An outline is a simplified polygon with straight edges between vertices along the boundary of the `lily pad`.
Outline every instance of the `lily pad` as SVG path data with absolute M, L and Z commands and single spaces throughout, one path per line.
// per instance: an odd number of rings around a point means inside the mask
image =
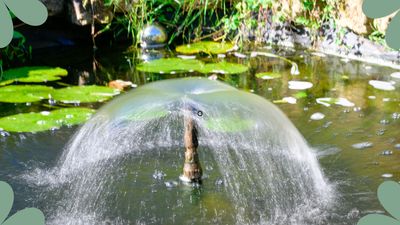
M 0 81 L 0 87 L 11 83 L 15 81 L 29 83 L 39 83 L 43 82 L 60 80 L 62 76 L 68 75 L 68 71 L 64 69 L 58 67 L 54 68 L 48 67 L 22 67 L 8 70 L 4 72 Z
M 37 132 L 60 128 L 60 127 L 65 126 L 71 126 L 80 124 L 88 120 L 92 115 L 96 111 L 91 109 L 85 108 L 66 108 L 47 112 L 49 111 L 45 111 L 38 113 L 27 113 L 14 115 L 6 117 L 0 118 L 0 129 L 11 132 Z
M 230 74 L 237 74 L 247 72 L 249 68 L 246 66 L 239 64 L 234 63 L 230 63 L 223 61 L 224 62 L 213 63 L 207 64 L 200 69 L 199 72 L 207 74 L 207 73 L 211 73 Z
M 12 86 L 1 87 L 0 90 L 0 102 L 13 103 L 24 103 L 41 101 L 42 99 L 46 99 L 53 93 L 54 89 L 51 87 L 39 85 L 10 85 Z
M 144 62 L 138 65 L 137 68 L 139 71 L 153 73 L 174 73 L 191 72 L 200 70 L 204 65 L 201 61 L 194 59 L 171 58 L 161 58 L 163 59 L 153 60 L 155 61 Z
M 146 110 L 142 110 L 131 113 L 132 114 L 126 117 L 128 120 L 135 121 L 147 121 L 161 118 L 167 116 L 170 112 L 164 108 L 162 107 L 155 107 L 157 108 L 153 108 Z
M 395 90 L 395 88 L 392 83 L 383 81 L 371 80 L 370 82 L 369 80 L 369 84 L 375 88 L 375 89 L 387 91 L 391 91 Z
M 289 81 L 289 86 L 288 88 L 292 90 L 305 90 L 309 89 L 313 87 L 313 84 L 309 82 L 303 81 Z
M 64 88 L 55 90 L 52 95 L 52 99 L 65 103 L 82 103 L 97 102 L 101 102 L 107 100 L 120 93 L 119 90 L 103 86 L 91 85 L 93 86 L 77 86 Z
M 264 72 L 262 73 L 258 73 L 257 72 L 256 77 L 259 78 L 266 80 L 270 80 L 280 78 L 283 76 L 279 73 L 273 72 Z
M 195 43 L 178 46 L 176 49 L 177 52 L 184 54 L 197 54 L 203 52 L 209 54 L 222 54 L 230 51 L 234 49 L 235 45 L 231 43 L 227 42 L 222 43 L 218 42 L 206 41 L 202 41 L 204 42 L 197 42 Z
M 255 125 L 254 121 L 250 120 L 246 120 L 241 118 L 231 117 L 224 117 L 220 118 L 212 118 L 208 120 L 206 120 L 205 125 L 207 129 L 217 132 L 232 133 L 234 133 L 252 129 Z

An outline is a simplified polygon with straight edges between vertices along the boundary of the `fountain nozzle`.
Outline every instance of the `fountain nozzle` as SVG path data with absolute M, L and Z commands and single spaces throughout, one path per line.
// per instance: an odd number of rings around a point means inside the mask
M 190 107 L 185 110 L 184 115 L 184 142 L 186 151 L 185 152 L 185 160 L 183 169 L 183 173 L 180 177 L 181 180 L 188 183 L 201 183 L 202 171 L 197 151 L 198 143 L 196 126 L 192 116 L 193 109 L 194 108 Z

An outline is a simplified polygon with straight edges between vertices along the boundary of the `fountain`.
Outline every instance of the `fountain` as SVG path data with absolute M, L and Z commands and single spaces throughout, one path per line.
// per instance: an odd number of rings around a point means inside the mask
M 332 204 L 333 189 L 324 178 L 316 157 L 294 126 L 273 104 L 258 96 L 238 90 L 223 83 L 202 78 L 186 78 L 151 83 L 119 97 L 106 105 L 75 134 L 55 169 L 41 179 L 48 178 L 50 186 L 43 198 L 49 205 L 49 224 L 231 224 L 324 224 L 326 217 L 325 212 Z M 195 183 L 191 185 L 184 184 L 178 179 L 180 175 L 188 181 L 202 181 L 201 186 Z M 182 176 L 182 162 L 185 158 L 184 171 Z

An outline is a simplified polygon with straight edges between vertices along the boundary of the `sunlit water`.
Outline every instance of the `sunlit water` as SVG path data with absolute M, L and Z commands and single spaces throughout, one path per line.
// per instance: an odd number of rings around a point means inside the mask
M 218 92 L 206 94 L 201 91 L 195 94 L 179 90 L 176 96 L 164 95 L 158 99 L 145 101 L 139 97 L 134 102 L 134 95 L 157 96 L 155 92 L 134 90 L 102 109 L 99 114 L 73 137 L 74 128 L 66 128 L 56 131 L 33 134 L 6 134 L 0 138 L 2 149 L 0 178 L 12 184 L 16 193 L 15 211 L 27 206 L 37 206 L 45 212 L 49 224 L 261 224 L 354 224 L 363 214 L 382 210 L 375 197 L 376 188 L 385 179 L 381 175 L 393 175 L 390 179 L 399 180 L 400 154 L 396 147 L 399 142 L 399 80 L 389 75 L 397 70 L 352 61 L 348 62 L 335 57 L 314 56 L 303 50 L 277 52 L 297 62 L 302 74 L 293 77 L 290 73 L 291 66 L 281 60 L 262 57 L 250 57 L 251 53 L 245 51 L 246 59 L 229 57 L 225 60 L 251 65 L 252 69 L 249 73 L 238 75 L 218 75 L 218 79 L 247 92 L 252 92 L 262 97 L 235 91 L 227 97 Z M 178 180 L 183 164 L 182 127 L 183 121 L 181 109 L 188 102 L 205 113 L 202 117 L 193 114 L 199 126 L 200 146 L 199 150 L 205 176 L 202 186 L 195 188 L 182 185 Z M 163 75 L 139 73 L 134 69 L 135 60 L 129 56 L 118 57 L 114 54 L 104 53 L 105 57 L 100 57 L 97 63 L 103 63 L 96 76 L 89 77 L 89 82 L 120 78 L 126 80 L 130 79 L 139 86 L 149 82 L 175 77 L 196 76 L 200 74 Z M 256 121 L 254 129 L 232 134 L 211 131 L 205 127 L 207 119 L 223 116 L 235 115 Z M 272 101 L 295 96 L 301 91 L 289 89 L 289 81 L 310 81 L 314 86 L 306 91 L 307 97 L 298 99 L 296 104 L 277 104 L 290 119 L 312 147 L 308 146 L 289 121 L 262 98 Z M 123 117 L 138 108 L 136 104 L 145 104 L 144 111 L 160 106 L 167 106 L 169 114 L 161 119 L 139 122 L 135 120 L 128 122 Z M 1 104 L 1 115 L 45 109 L 40 103 L 29 106 Z M 316 103 L 317 98 L 345 98 L 355 105 L 350 107 L 335 105 L 328 107 Z M 272 71 L 283 73 L 282 78 L 268 81 L 255 78 L 254 73 Z M 392 91 L 378 90 L 368 83 L 372 80 L 390 81 L 396 89 Z M 353 145 L 366 142 L 372 143 L 371 148 L 355 149 Z M 311 119 L 314 113 L 323 113 L 324 119 L 316 121 Z M 77 69 L 71 69 L 74 78 L 68 82 L 78 82 Z M 231 102 L 243 102 L 236 107 L 230 107 Z M 283 129 L 270 128 L 272 124 Z M 319 158 L 320 169 L 314 155 Z M 393 152 L 384 156 L 385 151 Z M 229 101 L 221 103 L 226 97 Z

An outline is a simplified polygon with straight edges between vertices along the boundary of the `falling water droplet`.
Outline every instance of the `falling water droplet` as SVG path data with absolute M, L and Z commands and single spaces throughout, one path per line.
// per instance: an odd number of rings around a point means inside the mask
M 352 146 L 353 148 L 361 150 L 364 149 L 373 147 L 373 143 L 369 142 L 363 142 L 361 143 L 353 144 Z

